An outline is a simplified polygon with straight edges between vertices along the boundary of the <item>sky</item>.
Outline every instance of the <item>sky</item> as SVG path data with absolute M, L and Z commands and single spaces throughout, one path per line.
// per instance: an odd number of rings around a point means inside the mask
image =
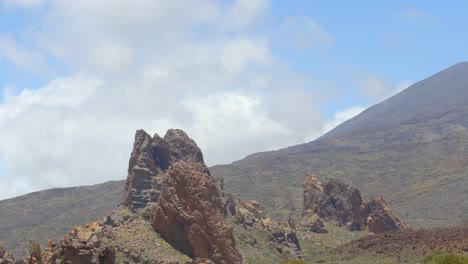
M 150 134 L 164 135 L 168 128 L 182 128 L 200 145 L 208 166 L 229 163 L 256 152 L 277 149 L 313 140 L 372 105 L 382 101 L 414 83 L 468 58 L 468 36 L 466 32 L 468 5 L 466 1 L 366 1 L 183 0 L 79 0 L 0 0 L 0 171 L 1 199 L 49 188 L 86 185 L 124 179 L 136 129 L 144 129 Z

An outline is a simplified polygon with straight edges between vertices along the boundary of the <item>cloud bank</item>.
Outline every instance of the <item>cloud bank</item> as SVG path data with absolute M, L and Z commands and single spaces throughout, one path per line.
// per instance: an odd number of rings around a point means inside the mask
M 199 143 L 204 152 L 207 163 L 211 165 L 230 162 L 257 151 L 274 149 L 303 142 L 319 134 L 326 121 L 322 112 L 317 106 L 317 96 L 308 88 L 311 84 L 306 77 L 295 74 L 273 51 L 269 37 L 252 32 L 268 11 L 271 3 L 262 0 L 250 1 L 240 0 L 227 4 L 206 0 L 191 1 L 189 9 L 186 1 L 9 1 L 3 2 L 11 8 L 32 8 L 42 5 L 47 6 L 34 29 L 27 32 L 39 49 L 31 51 L 20 49 L 13 36 L 1 38 L 0 55 L 16 65 L 30 71 L 54 66 L 48 58 L 58 61 L 64 74 L 57 75 L 42 86 L 17 90 L 5 87 L 0 108 L 0 156 L 2 171 L 0 182 L 6 191 L 0 194 L 0 199 L 46 188 L 62 186 L 72 186 L 124 179 L 135 130 L 142 128 L 151 133 L 164 134 L 167 129 L 174 127 L 182 128 Z M 318 31 L 321 42 L 329 40 L 313 23 L 311 30 Z

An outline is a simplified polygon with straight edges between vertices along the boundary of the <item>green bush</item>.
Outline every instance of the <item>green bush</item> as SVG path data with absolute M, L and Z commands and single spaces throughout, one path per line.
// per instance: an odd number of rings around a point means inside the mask
M 450 253 L 438 252 L 424 258 L 423 261 L 424 264 L 468 264 L 468 256 L 466 256 Z

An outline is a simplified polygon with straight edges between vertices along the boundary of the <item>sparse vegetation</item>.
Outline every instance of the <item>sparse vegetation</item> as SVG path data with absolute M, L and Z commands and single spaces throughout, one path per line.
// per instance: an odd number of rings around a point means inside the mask
M 24 256 L 28 254 L 28 244 L 25 238 L 39 242 L 44 249 L 49 239 L 58 241 L 75 226 L 81 225 L 99 220 L 113 210 L 122 198 L 122 192 L 124 185 L 123 181 L 116 182 L 110 182 L 92 186 L 88 186 L 67 188 L 58 188 L 29 194 L 11 199 L 0 201 L 1 214 L 0 221 L 0 239 L 1 245 L 16 256 Z
M 431 255 L 424 258 L 422 262 L 425 264 L 468 264 L 468 256 L 465 256 L 457 254 L 441 252 L 436 252 Z

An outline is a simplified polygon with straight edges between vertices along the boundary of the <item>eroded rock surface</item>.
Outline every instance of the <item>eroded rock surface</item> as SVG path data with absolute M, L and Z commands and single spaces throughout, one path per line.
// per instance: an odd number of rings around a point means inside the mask
M 138 130 L 135 135 L 135 140 L 129 163 L 128 175 L 124 191 L 124 196 L 122 204 L 133 210 L 144 208 L 149 202 L 157 202 L 160 188 L 160 174 L 164 172 L 157 163 L 157 154 L 153 145 L 154 141 L 144 130 Z
M 351 230 L 363 230 L 367 229 L 375 233 L 380 233 L 393 230 L 401 230 L 409 228 L 409 226 L 401 222 L 389 208 L 387 204 L 383 198 L 370 199 L 364 202 L 362 200 L 360 191 L 353 186 L 337 179 L 330 179 L 323 185 L 313 176 L 308 176 L 305 181 L 304 186 L 304 205 L 303 218 L 301 222 L 302 229 L 308 230 L 312 232 L 322 233 L 327 231 L 320 219 L 336 221 L 340 226 L 344 226 Z
M 0 264 L 12 264 L 16 263 L 15 260 L 14 256 L 1 247 L 0 248 Z
M 393 230 L 400 230 L 407 229 L 410 227 L 398 219 L 396 215 L 389 209 L 386 201 L 381 197 L 376 197 L 378 198 L 366 200 L 363 205 L 363 209 L 366 216 L 366 225 L 369 231 L 373 232 L 377 234 Z
M 225 211 L 220 194 L 220 191 L 215 179 L 206 173 L 195 163 L 180 160 L 170 166 L 163 178 L 161 195 L 154 216 L 153 226 L 164 238 L 188 251 L 188 254 L 196 258 L 204 258 L 209 259 L 216 263 L 243 263 L 242 258 L 236 247 L 231 226 L 224 218 Z

